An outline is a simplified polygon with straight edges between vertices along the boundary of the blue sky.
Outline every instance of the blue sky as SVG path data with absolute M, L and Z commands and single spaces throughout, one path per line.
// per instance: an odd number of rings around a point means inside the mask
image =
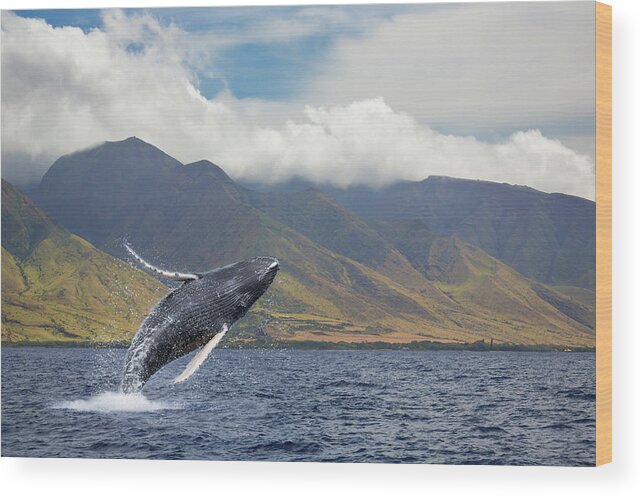
M 24 182 L 37 180 L 58 155 L 105 141 L 138 135 L 185 162 L 206 158 L 222 165 L 233 177 L 282 181 L 298 176 L 329 183 L 382 185 L 399 179 L 416 180 L 435 174 L 524 184 L 547 191 L 559 191 L 594 197 L 594 2 L 510 3 L 335 6 L 196 8 L 19 11 L 2 15 L 3 175 Z

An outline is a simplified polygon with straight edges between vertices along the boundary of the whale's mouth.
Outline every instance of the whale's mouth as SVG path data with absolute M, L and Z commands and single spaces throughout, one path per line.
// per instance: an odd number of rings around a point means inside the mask
M 264 285 L 270 285 L 276 276 L 280 268 L 280 264 L 277 258 L 271 257 L 262 258 L 263 274 L 260 279 Z
M 264 257 L 258 257 L 254 259 L 254 263 L 258 266 L 257 270 L 260 272 L 264 272 L 265 275 L 269 275 L 275 273 L 279 270 L 280 266 L 279 260 L 274 257 L 262 256 Z

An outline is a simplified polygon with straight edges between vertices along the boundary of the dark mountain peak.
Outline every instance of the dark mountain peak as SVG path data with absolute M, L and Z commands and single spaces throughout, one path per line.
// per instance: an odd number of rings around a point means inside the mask
M 149 144 L 148 144 L 142 140 L 135 136 L 131 136 L 122 141 L 123 143 L 136 144 L 142 144 L 151 145 Z M 114 142 L 117 143 L 119 142 Z
M 170 159 L 178 164 L 180 162 L 170 156 L 154 145 L 144 141 L 137 137 L 133 136 L 120 141 L 106 141 L 101 145 L 94 149 L 111 155 L 115 153 L 125 156 L 129 155 L 141 158 Z
M 186 164 L 184 168 L 192 168 L 196 170 L 213 171 L 223 175 L 228 176 L 222 168 L 216 164 L 208 160 L 203 159 L 198 161 Z
M 102 227 L 96 220 L 117 212 L 120 219 L 136 216 L 139 211 L 146 208 L 142 201 L 144 194 L 157 191 L 162 195 L 168 188 L 167 178 L 171 176 L 173 171 L 182 169 L 182 164 L 156 147 L 137 138 L 133 137 L 122 141 L 104 143 L 91 149 L 82 150 L 60 158 L 52 165 L 43 177 L 35 199 L 42 208 L 74 233 L 82 233 L 87 228 L 86 237 L 94 244 Z
M 123 140 L 117 141 L 107 141 L 92 147 L 80 150 L 64 155 L 57 160 L 51 168 L 55 167 L 58 163 L 64 163 L 82 161 L 90 163 L 100 161 L 109 161 L 115 164 L 123 162 L 130 162 L 143 163 L 152 161 L 156 161 L 160 164 L 171 164 L 178 167 L 181 163 L 155 146 L 138 138 L 133 136 Z
M 183 171 L 188 173 L 192 177 L 196 177 L 200 179 L 206 179 L 213 180 L 219 183 L 229 185 L 235 185 L 234 182 L 221 167 L 207 160 L 201 160 L 187 164 L 183 167 Z
M 42 179 L 37 200 L 41 202 L 40 195 L 47 192 L 60 196 L 72 191 L 76 192 L 80 189 L 90 195 L 93 190 L 100 190 L 111 184 L 117 184 L 126 189 L 135 179 L 154 178 L 166 173 L 171 169 L 181 167 L 181 163 L 156 147 L 135 137 L 131 137 L 121 141 L 105 142 L 97 146 L 60 157 L 49 169 Z
M 154 149 L 158 149 L 155 146 L 135 136 L 132 136 L 122 140 L 111 141 L 107 141 L 103 142 L 103 145 L 117 146 L 140 147 L 144 147 L 142 148 L 149 147 Z
M 191 167 L 204 168 L 209 167 L 217 169 L 223 171 L 221 167 L 210 161 L 205 159 L 203 159 L 184 165 L 187 167 Z

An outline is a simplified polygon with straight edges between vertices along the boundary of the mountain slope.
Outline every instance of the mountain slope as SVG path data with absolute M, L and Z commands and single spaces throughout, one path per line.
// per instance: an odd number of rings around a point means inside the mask
M 551 306 L 559 312 L 557 319 L 574 322 L 590 330 L 595 329 L 595 311 L 593 306 L 565 295 L 537 282 L 526 279 L 516 271 L 483 251 L 452 236 L 436 236 L 422 222 L 390 222 L 374 221 L 370 224 L 392 242 L 427 279 L 469 310 L 475 309 L 480 313 L 518 325 L 522 322 L 531 321 L 537 322 L 544 317 L 555 317 L 557 313 L 552 313 Z
M 428 297 L 441 308 L 437 313 L 443 326 L 456 324 L 472 333 L 479 329 L 486 338 L 491 327 L 496 341 L 529 343 L 533 338 L 533 327 L 541 326 L 540 335 L 542 339 L 552 333 L 548 328 L 572 330 L 578 328 L 575 340 L 585 340 L 593 335 L 594 321 L 593 307 L 574 300 L 538 283 L 526 279 L 516 271 L 477 248 L 450 236 L 436 236 L 421 222 L 364 222 L 317 190 L 308 189 L 304 191 L 285 194 L 248 192 L 248 198 L 253 204 L 289 226 L 303 233 L 317 244 L 369 267 L 405 287 Z M 443 315 L 444 307 L 450 311 L 448 318 Z M 523 335 L 525 328 L 531 330 Z
M 490 182 L 431 176 L 419 182 L 398 182 L 388 187 L 376 190 L 365 187 L 334 188 L 329 186 L 317 187 L 361 218 L 389 220 L 421 220 L 436 234 L 453 235 L 482 249 L 527 276 L 547 284 L 595 289 L 595 203 L 582 198 L 561 194 L 548 194 L 526 187 Z M 306 188 L 306 182 L 296 181 L 289 185 L 277 186 L 288 193 Z
M 430 294 L 433 299 L 444 304 L 448 302 L 444 295 L 432 287 L 426 285 L 426 281 L 395 247 L 365 222 L 318 190 L 308 189 L 301 192 L 288 194 L 255 192 L 243 190 L 243 199 L 274 219 L 303 235 L 319 246 L 366 266 L 394 281 L 410 289 L 421 290 L 426 294 Z
M 103 250 L 123 258 L 122 240 L 127 239 L 146 258 L 161 266 L 180 271 L 206 270 L 244 258 L 260 255 L 278 256 L 282 269 L 270 290 L 229 334 L 232 340 L 253 340 L 258 334 L 289 341 L 406 342 L 412 341 L 469 342 L 493 337 L 497 342 L 593 346 L 593 330 L 562 312 L 569 300 L 563 296 L 558 308 L 532 292 L 521 299 L 535 299 L 530 315 L 523 321 L 510 314 L 497 317 L 480 306 L 472 306 L 473 299 L 458 301 L 407 258 L 397 245 L 367 223 L 321 193 L 313 190 L 290 196 L 259 195 L 237 186 L 219 167 L 206 161 L 185 165 L 169 161 L 160 150 L 135 138 L 66 156 L 57 161 L 43 179 L 38 200 L 59 222 L 70 226 Z M 526 288 L 532 283 L 514 271 L 504 285 Z M 111 180 L 114 175 L 103 175 L 111 167 L 120 178 Z M 491 258 L 482 252 L 469 258 Z M 92 187 L 91 201 L 85 189 Z M 162 161 L 154 168 L 155 157 Z
M 159 282 L 123 262 L 97 250 L 92 245 L 52 222 L 45 213 L 3 179 L 2 187 L 2 342 L 106 342 L 116 340 L 128 340 L 138 327 L 141 320 L 166 290 Z

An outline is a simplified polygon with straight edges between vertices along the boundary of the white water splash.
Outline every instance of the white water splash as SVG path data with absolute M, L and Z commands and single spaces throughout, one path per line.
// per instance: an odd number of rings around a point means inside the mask
M 181 404 L 150 400 L 140 393 L 132 394 L 126 394 L 119 392 L 105 392 L 86 399 L 81 399 L 61 402 L 54 405 L 54 408 L 85 412 L 150 412 L 162 410 L 172 410 L 181 408 Z

